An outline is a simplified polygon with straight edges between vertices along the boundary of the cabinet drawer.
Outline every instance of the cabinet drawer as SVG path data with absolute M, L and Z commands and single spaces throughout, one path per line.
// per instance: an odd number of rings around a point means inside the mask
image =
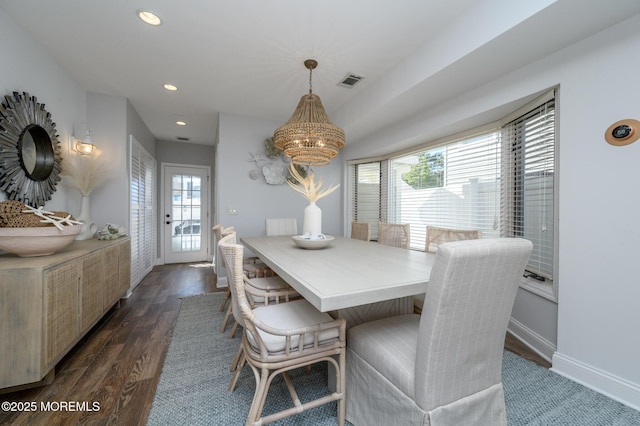
M 58 267 L 45 271 L 46 317 L 45 316 L 46 331 L 45 365 L 49 366 L 53 363 L 57 362 L 59 357 L 76 341 L 79 331 L 79 291 L 78 287 L 79 277 L 77 262 L 69 262 Z
M 80 285 L 81 301 L 81 330 L 85 330 L 92 326 L 102 315 L 104 311 L 103 289 L 105 281 L 104 272 L 104 252 L 95 252 L 81 258 L 81 281 Z

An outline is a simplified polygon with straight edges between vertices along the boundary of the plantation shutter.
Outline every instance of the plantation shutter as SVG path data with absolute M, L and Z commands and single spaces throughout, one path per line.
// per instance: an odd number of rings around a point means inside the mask
M 130 152 L 130 223 L 131 245 L 131 282 L 132 288 L 139 284 L 144 277 L 149 273 L 155 264 L 156 252 L 156 223 L 154 211 L 155 199 L 156 161 L 131 135 Z

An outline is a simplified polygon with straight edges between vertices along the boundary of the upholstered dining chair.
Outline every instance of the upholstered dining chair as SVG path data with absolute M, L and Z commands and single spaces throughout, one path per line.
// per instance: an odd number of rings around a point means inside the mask
M 507 425 L 501 373 L 505 334 L 519 283 L 532 250 L 532 243 L 528 240 L 512 238 L 498 238 L 451 242 L 440 245 L 430 277 L 423 313 L 391 317 L 362 324 L 349 329 L 347 356 L 347 419 L 356 426 L 375 424 L 429 425 Z
M 370 241 L 370 224 L 365 222 L 352 221 L 351 226 L 351 239 L 357 239 L 365 241 Z
M 235 243 L 235 234 L 222 239 L 218 245 L 228 267 L 229 282 L 232 289 L 232 301 L 235 311 L 241 314 L 243 325 L 242 350 L 237 368 L 242 368 L 245 362 L 252 368 L 256 381 L 256 389 L 247 420 L 246 425 L 261 425 L 293 415 L 332 401 L 337 401 L 338 409 L 338 423 L 344 426 L 345 412 L 344 390 L 345 382 L 344 373 L 345 369 L 346 321 L 342 319 L 332 319 L 330 315 L 320 312 L 304 299 L 252 308 L 246 295 L 245 281 L 242 276 L 242 264 L 243 246 Z M 336 372 L 336 391 L 314 400 L 302 403 L 298 397 L 287 371 L 324 361 L 333 364 Z M 263 417 L 262 412 L 265 405 L 269 387 L 273 380 L 279 373 L 283 375 L 293 401 L 293 407 Z
M 265 222 L 266 228 L 266 236 L 280 236 L 295 235 L 298 233 L 297 228 L 297 220 L 294 218 L 267 218 Z
M 426 230 L 425 247 L 425 252 L 432 253 L 436 253 L 439 245 L 446 242 L 467 240 L 474 239 L 479 239 L 483 236 L 481 230 L 465 230 L 448 228 L 431 226 L 427 226 Z M 424 302 L 425 294 L 414 295 L 414 311 L 417 313 L 421 313 Z
M 390 246 L 409 249 L 410 247 L 410 224 L 399 224 L 380 222 L 378 225 L 378 243 Z

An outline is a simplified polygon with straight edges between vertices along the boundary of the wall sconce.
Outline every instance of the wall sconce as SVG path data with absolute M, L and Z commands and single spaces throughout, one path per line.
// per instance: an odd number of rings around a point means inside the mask
M 79 140 L 72 136 L 71 137 L 72 142 L 70 149 L 80 155 L 87 156 L 91 156 L 95 149 L 95 145 L 88 129 L 86 135 L 83 140 Z

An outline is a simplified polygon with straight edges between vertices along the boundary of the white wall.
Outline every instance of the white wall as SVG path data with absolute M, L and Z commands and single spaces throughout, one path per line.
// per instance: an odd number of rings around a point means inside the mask
M 636 325 L 640 322 L 640 280 L 637 276 L 637 264 L 640 251 L 640 229 L 638 225 L 640 168 L 640 142 L 624 147 L 613 147 L 604 142 L 604 132 L 612 123 L 625 118 L 640 119 L 640 57 L 632 52 L 640 52 L 640 16 L 636 16 L 597 35 L 417 116 L 387 129 L 359 144 L 347 146 L 343 155 L 345 159 L 366 157 L 371 152 L 381 153 L 391 151 L 419 139 L 425 142 L 454 128 L 461 130 L 498 117 L 505 111 L 503 107 L 542 90 L 559 85 L 558 107 L 559 145 L 559 262 L 558 273 L 559 301 L 557 313 L 557 350 L 553 358 L 554 370 L 640 409 L 640 369 L 637 364 L 640 347 Z M 556 340 L 555 309 L 544 299 L 521 289 L 512 315 L 534 335 L 552 343 Z
M 11 95 L 14 91 L 27 92 L 32 96 L 36 97 L 39 103 L 45 104 L 45 108 L 51 115 L 52 120 L 56 125 L 57 132 L 62 149 L 63 157 L 68 154 L 68 139 L 75 129 L 86 123 L 86 94 L 45 51 L 26 33 L 19 27 L 0 9 L 0 57 L 3 58 L 0 68 L 0 95 L 4 102 L 4 96 Z M 70 207 L 68 199 L 70 195 L 74 195 L 76 191 L 59 184 L 51 199 L 47 204 L 47 209 L 69 211 Z M 0 201 L 7 200 L 6 194 L 0 190 Z M 71 213 L 79 213 L 79 209 Z
M 273 131 L 283 123 L 222 113 L 219 119 L 219 138 L 216 157 L 215 180 L 217 191 L 215 206 L 217 220 L 226 227 L 234 226 L 239 237 L 265 234 L 265 219 L 272 217 L 292 217 L 298 220 L 298 232 L 302 232 L 303 209 L 309 204 L 306 200 L 286 184 L 280 185 L 269 185 L 261 175 L 257 180 L 250 179 L 249 172 L 256 167 L 255 162 L 248 161 L 253 153 L 264 152 L 264 140 L 273 135 Z M 340 192 L 335 192 L 317 202 L 323 213 L 323 232 L 327 234 L 342 235 L 342 206 Z M 317 178 L 322 179 L 326 186 L 340 183 L 342 179 L 342 163 L 338 157 L 328 165 L 313 168 Z M 239 211 L 237 215 L 227 215 L 227 206 L 233 206 Z
M 7 41 L 0 44 L 0 57 L 5 58 L 0 69 L 0 92 L 2 96 L 9 95 L 14 91 L 27 92 L 43 103 L 55 123 L 61 144 L 63 160 L 70 155 L 69 150 L 69 139 L 71 135 L 82 136 L 89 126 L 96 145 L 112 170 L 108 180 L 91 194 L 91 217 L 99 227 L 108 222 L 128 226 L 129 221 L 128 212 L 128 174 L 127 139 L 129 133 L 135 133 L 137 140 L 144 141 L 155 154 L 155 141 L 142 121 L 125 98 L 88 92 L 78 85 L 29 35 L 8 18 L 0 7 L 0 40 Z M 80 194 L 76 189 L 68 188 L 61 182 L 45 207 L 50 210 L 66 211 L 78 215 L 80 208 Z M 0 195 L 0 201 L 7 199 L 3 191 Z

